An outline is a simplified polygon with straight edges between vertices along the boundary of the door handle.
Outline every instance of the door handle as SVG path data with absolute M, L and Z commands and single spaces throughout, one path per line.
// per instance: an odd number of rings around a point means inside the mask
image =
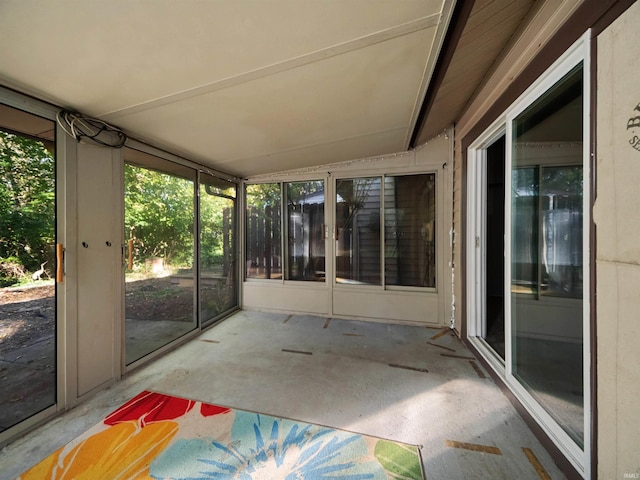
M 56 283 L 63 283 L 64 273 L 64 248 L 63 244 L 56 244 Z

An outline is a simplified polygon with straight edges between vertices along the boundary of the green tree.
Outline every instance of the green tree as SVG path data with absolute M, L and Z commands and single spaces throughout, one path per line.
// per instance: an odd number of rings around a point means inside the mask
M 151 257 L 162 257 L 167 264 L 186 267 L 190 267 L 193 261 L 194 243 L 194 181 L 144 168 L 125 164 L 125 233 L 129 239 L 133 240 L 136 261 L 142 261 Z
M 235 190 L 222 191 L 218 189 L 210 188 L 203 184 L 200 191 L 200 235 L 201 245 L 200 245 L 202 268 L 206 268 L 215 265 L 221 265 L 224 261 L 231 262 L 231 258 L 224 259 L 225 250 L 224 245 L 225 239 L 227 242 L 227 256 L 232 254 L 231 248 L 233 240 L 233 225 L 235 220 L 234 201 L 231 197 L 235 197 Z
M 10 261 L 20 264 L 30 271 L 35 271 L 46 260 L 49 272 L 53 267 L 53 246 L 55 242 L 55 160 L 53 154 L 48 150 L 43 142 L 2 131 L 0 131 L 0 257 L 3 263 Z

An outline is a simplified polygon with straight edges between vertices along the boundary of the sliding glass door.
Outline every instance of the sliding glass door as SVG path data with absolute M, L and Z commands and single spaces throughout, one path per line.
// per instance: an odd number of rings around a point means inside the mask
M 57 404 L 57 372 L 56 343 L 57 322 L 55 273 L 56 269 L 56 194 L 55 126 L 54 122 L 0 104 L 0 386 L 0 441 L 5 437 L 1 433 Z M 20 133 L 22 129 L 29 132 L 43 132 L 36 134 Z
M 512 125 L 510 188 L 511 197 L 510 236 L 511 369 L 514 377 L 558 423 L 580 448 L 584 446 L 583 331 L 583 253 L 584 173 L 582 164 L 583 120 L 583 72 L 581 64 L 569 73 L 514 119 Z
M 125 238 L 128 252 L 125 279 L 125 341 L 126 364 L 130 364 L 166 345 L 197 328 L 196 307 L 195 236 L 195 193 L 196 171 L 131 149 L 125 151 Z
M 588 257 L 589 245 L 589 166 L 587 113 L 588 83 L 585 79 L 586 48 L 579 42 L 570 52 L 517 102 L 469 149 L 468 294 L 469 336 L 527 409 L 579 470 L 588 471 L 590 386 L 589 322 L 590 318 Z

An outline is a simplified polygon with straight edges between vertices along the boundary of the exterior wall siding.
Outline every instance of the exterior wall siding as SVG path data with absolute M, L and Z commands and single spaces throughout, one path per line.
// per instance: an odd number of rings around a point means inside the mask
M 510 45 L 503 53 L 502 57 L 498 59 L 493 71 L 486 80 L 456 125 L 454 151 L 453 198 L 453 259 L 454 293 L 457 306 L 463 297 L 462 259 L 463 251 L 461 235 L 464 210 L 463 146 L 462 141 L 472 130 L 519 74 L 521 74 L 540 50 L 558 31 L 562 25 L 581 4 L 583 0 L 565 0 L 559 1 L 545 0 L 531 12 L 530 18 L 525 21 L 525 27 L 515 34 Z M 456 308 L 455 325 L 458 331 L 464 328 L 461 308 Z

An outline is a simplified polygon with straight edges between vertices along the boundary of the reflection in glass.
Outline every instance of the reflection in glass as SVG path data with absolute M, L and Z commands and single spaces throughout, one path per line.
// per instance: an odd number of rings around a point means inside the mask
M 0 130 L 0 433 L 56 403 L 56 287 L 53 279 L 56 269 L 55 246 L 55 171 L 54 142 L 49 140 L 37 140 L 32 136 L 25 136 Z M 55 132 L 55 125 L 51 122 L 12 109 L 8 117 L 24 116 L 29 123 L 34 122 L 38 126 L 31 131 Z
M 378 176 L 374 178 L 365 178 L 338 180 L 336 184 L 336 227 L 335 231 L 336 245 L 336 282 L 341 283 L 347 283 L 381 285 L 381 241 L 380 236 L 381 180 Z
M 540 192 L 541 204 L 542 236 L 542 263 L 541 294 L 575 298 L 582 298 L 582 266 L 583 250 L 582 246 L 583 218 L 582 210 L 583 198 L 582 194 L 583 166 L 564 166 L 562 167 L 542 167 L 541 172 Z
M 246 256 L 246 267 L 245 272 L 246 278 L 277 279 L 282 279 L 281 215 L 281 191 L 279 183 L 246 185 L 246 224 L 245 228 L 246 244 L 245 248 Z
M 435 256 L 435 174 L 430 174 L 385 177 L 385 195 L 384 199 L 385 213 L 385 284 L 422 287 L 436 287 Z
M 195 291 L 194 252 L 194 188 L 195 172 L 185 169 L 185 174 L 193 178 L 185 178 L 125 163 L 125 231 L 128 247 L 128 260 L 125 289 L 126 347 L 126 363 L 130 364 L 196 328 L 196 321 L 194 313 Z M 159 167 L 164 162 L 157 158 Z
M 236 272 L 235 252 L 236 224 L 236 185 L 218 178 L 202 174 L 200 180 L 200 315 L 202 324 L 206 324 L 237 305 Z
M 293 280 L 324 281 L 325 277 L 324 207 L 324 183 L 320 181 L 286 183 L 287 205 L 288 236 L 287 241 L 287 279 Z
M 512 197 L 513 211 L 518 213 L 512 216 L 512 243 L 518 247 L 512 250 L 512 292 L 537 294 L 538 282 L 538 194 L 539 187 L 538 176 L 538 167 L 528 168 L 524 167 L 512 169 Z
M 583 264 L 582 194 L 583 189 L 582 150 L 583 113 L 582 66 L 573 70 L 513 121 L 511 228 L 511 287 L 512 373 L 518 380 L 579 446 L 584 446 L 583 333 L 583 297 L 582 286 Z

